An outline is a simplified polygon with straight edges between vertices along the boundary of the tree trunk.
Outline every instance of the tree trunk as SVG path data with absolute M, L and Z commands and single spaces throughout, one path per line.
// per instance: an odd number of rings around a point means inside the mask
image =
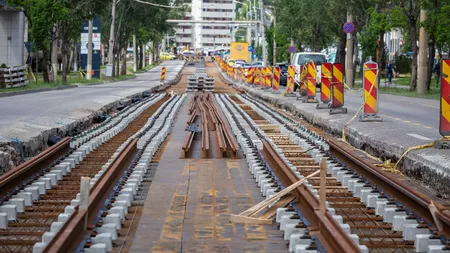
M 384 40 L 384 36 L 385 32 L 384 31 L 380 31 L 379 36 L 379 43 L 377 55 L 376 59 L 379 69 L 382 69 L 382 58 L 384 53 L 385 45 Z
M 412 91 L 416 90 L 417 82 L 417 64 L 418 56 L 417 35 L 417 30 L 416 19 L 410 19 L 409 22 L 411 39 L 412 51 L 412 66 L 411 81 L 409 90 Z
M 121 75 L 126 75 L 127 73 L 127 68 L 126 53 L 126 48 L 125 46 L 122 50 L 122 62 Z
M 120 54 L 118 51 L 116 61 L 116 71 L 118 77 L 120 74 Z
M 54 26 L 53 31 L 52 44 L 51 53 L 51 61 L 53 72 L 53 80 L 51 81 L 57 82 L 58 68 L 59 68 L 58 59 L 58 47 L 57 49 L 58 43 L 58 37 L 57 33 L 56 26 Z
M 339 44 L 337 49 L 335 62 L 337 63 L 341 63 L 345 70 L 345 60 L 346 50 L 345 52 L 346 44 L 346 34 L 342 32 L 341 31 L 339 38 Z
M 434 64 L 435 52 L 435 42 L 434 35 L 432 34 L 430 34 L 429 49 L 428 53 L 429 57 L 428 60 L 427 79 L 427 90 L 430 91 L 431 86 L 431 82 Z
M 49 83 L 50 82 L 48 74 L 48 54 L 49 52 L 45 50 L 43 50 L 43 64 L 42 69 L 43 79 L 45 83 Z
M 65 38 L 64 37 L 61 41 L 61 48 L 62 66 L 62 83 L 66 84 L 67 82 L 67 74 L 68 70 L 67 57 L 67 51 L 66 46 L 67 48 L 67 42 Z
M 355 33 L 353 43 L 354 44 L 353 49 L 354 50 L 353 55 L 353 82 L 352 86 L 356 85 L 355 84 L 356 71 L 357 67 L 358 57 L 358 40 L 357 33 Z
M 78 70 L 79 57 L 78 52 L 78 42 L 79 41 L 75 40 L 74 49 L 74 54 L 73 69 L 76 73 Z
M 139 56 L 140 54 L 139 65 L 139 69 L 143 69 L 144 66 L 143 62 L 144 64 L 145 59 L 144 48 L 143 44 L 140 45 L 140 49 Z
M 72 71 L 73 62 L 74 58 L 74 48 L 72 44 L 70 47 L 70 54 L 68 62 L 68 70 L 69 72 Z

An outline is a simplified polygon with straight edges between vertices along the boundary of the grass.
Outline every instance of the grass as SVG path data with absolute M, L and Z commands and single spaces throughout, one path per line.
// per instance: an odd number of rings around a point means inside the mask
M 105 81 L 117 81 L 131 78 L 135 76 L 134 74 L 130 74 L 124 75 L 114 78 L 109 78 L 105 77 L 102 72 L 100 79 L 96 79 L 88 80 L 83 77 L 82 78 L 78 72 L 72 72 L 68 73 L 67 80 L 66 84 L 62 83 L 62 79 L 61 75 L 58 75 L 58 82 L 46 83 L 43 81 L 42 72 L 37 77 L 38 81 L 37 85 L 32 78 L 27 86 L 21 87 L 4 89 L 0 89 L 0 93 L 4 93 L 20 91 L 29 90 L 49 88 L 63 87 L 68 86 L 74 84 L 99 84 Z
M 440 88 L 435 87 L 435 82 L 432 82 L 432 84 L 431 88 L 429 92 L 425 94 L 420 94 L 415 91 L 408 91 L 410 90 L 404 88 L 386 87 L 384 86 L 384 82 L 382 82 L 382 86 L 380 87 L 379 92 L 382 94 L 386 94 L 402 96 L 410 97 L 423 98 L 428 99 L 439 100 L 441 95 L 440 94 Z M 361 84 L 355 84 L 354 88 L 358 89 L 363 87 L 362 86 Z M 400 86 L 401 84 L 396 83 Z
M 135 72 L 133 71 L 133 67 L 132 65 L 127 68 L 128 72 L 134 73 L 140 73 L 145 72 L 157 66 L 157 64 L 150 64 L 146 66 L 142 69 L 139 69 Z

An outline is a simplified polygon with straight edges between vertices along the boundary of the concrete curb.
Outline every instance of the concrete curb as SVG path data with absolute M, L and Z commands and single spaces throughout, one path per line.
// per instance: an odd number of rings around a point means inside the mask
M 64 86 L 60 86 L 52 88 L 33 89 L 31 90 L 16 91 L 10 92 L 0 93 L 0 98 L 5 97 L 9 97 L 13 96 L 30 94 L 44 92 L 50 91 L 63 90 L 77 88 L 83 86 L 89 86 L 107 84 L 125 81 L 135 79 L 136 77 L 135 75 L 134 77 L 126 78 L 120 80 L 106 81 L 101 82 L 97 83 L 83 84 L 75 84 Z
M 450 198 L 450 168 L 446 166 L 445 162 L 441 160 L 428 159 L 436 150 L 428 149 L 409 152 L 401 163 L 409 169 L 403 172 L 408 176 L 420 182 L 422 186 L 434 191 L 436 195 L 440 195 L 445 198 Z M 331 121 L 316 114 L 312 111 L 297 107 L 294 103 L 278 98 L 272 97 L 268 94 L 262 94 L 246 85 L 230 80 L 219 68 L 222 78 L 243 89 L 250 94 L 279 108 L 284 109 L 299 117 L 306 122 L 321 129 L 334 136 L 340 137 L 344 125 Z M 408 149 L 397 143 L 381 141 L 371 137 L 356 127 L 348 126 L 346 132 L 347 138 L 349 143 L 356 148 L 363 150 L 375 156 L 380 157 L 386 160 L 389 159 L 397 160 Z
M 3 97 L 9 97 L 13 96 L 29 94 L 36 93 L 51 91 L 58 90 L 63 90 L 75 88 L 79 87 L 78 85 L 72 84 L 74 85 L 62 86 L 51 88 L 46 88 L 27 90 L 20 91 L 16 91 L 10 92 L 0 93 L 0 98 Z

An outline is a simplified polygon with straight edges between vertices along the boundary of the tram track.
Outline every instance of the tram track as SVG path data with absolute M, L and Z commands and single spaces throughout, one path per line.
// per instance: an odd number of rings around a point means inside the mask
M 115 116 L 71 139 L 67 138 L 28 162 L 1 176 L 0 181 L 7 191 L 3 191 L 1 211 L 2 215 L 2 226 L 3 230 L 0 234 L 0 252 L 30 252 L 34 250 L 40 251 L 56 234 L 75 211 L 79 202 L 80 182 L 81 177 L 93 177 L 92 186 L 103 177 L 96 174 L 100 171 L 105 171 L 113 164 L 117 157 L 130 142 L 132 138 L 142 136 L 142 129 L 148 120 L 170 97 L 162 95 L 151 95 L 139 102 L 127 107 Z
M 447 209 L 442 204 L 437 204 L 439 212 L 438 217 L 444 227 L 437 233 L 435 220 L 429 218 L 430 212 L 428 208 L 429 200 L 425 202 L 426 196 L 401 184 L 397 181 L 379 177 L 378 182 L 373 179 L 374 171 L 360 174 L 362 170 L 356 167 L 355 161 L 365 160 L 358 155 L 346 153 L 336 149 L 343 143 L 325 139 L 288 117 L 262 102 L 247 96 L 227 98 L 229 105 L 234 107 L 246 119 L 249 126 L 253 125 L 258 138 L 263 140 L 259 148 L 261 152 L 257 163 L 262 169 L 249 168 L 267 197 L 319 169 L 320 158 L 327 158 L 327 185 L 326 196 L 328 211 L 334 220 L 341 228 L 337 231 L 348 240 L 332 241 L 340 236 L 336 234 L 328 237 L 323 236 L 319 243 L 329 252 L 357 251 L 384 252 L 423 252 L 429 244 L 437 244 L 429 247 L 446 247 L 447 229 L 446 217 Z M 296 200 L 301 203 L 293 206 L 298 208 L 299 215 L 294 219 L 294 223 L 308 224 L 315 229 L 321 226 L 316 222 L 323 222 L 324 218 L 315 217 L 310 211 L 315 209 L 313 202 L 317 202 L 319 198 L 320 178 L 314 176 L 306 185 L 299 187 Z M 289 235 L 293 231 L 284 231 L 286 240 L 290 240 L 291 244 L 297 240 Z M 291 216 L 285 221 L 278 219 L 283 229 L 285 222 L 291 222 Z M 309 200 L 300 194 L 301 191 L 308 192 Z M 409 199 L 398 195 L 409 193 Z M 289 209 L 290 215 L 294 213 L 291 205 Z M 352 244 L 349 238 L 355 242 L 359 249 Z M 391 189 L 386 190 L 386 184 L 390 185 Z M 290 250 L 295 252 L 295 247 L 290 246 Z M 321 230 L 319 234 L 326 234 Z
M 258 99 L 244 94 L 231 96 L 225 94 L 197 93 L 192 96 L 188 111 L 190 116 L 187 122 L 188 136 L 182 148 L 186 158 L 201 149 L 199 158 L 235 158 L 240 148 L 245 156 L 249 169 L 264 197 L 270 198 L 285 188 L 326 167 L 326 177 L 313 176 L 290 193 L 296 198 L 286 207 L 277 208 L 275 218 L 291 252 L 443 252 L 450 249 L 450 212 L 447 204 L 413 187 L 397 175 L 385 173 L 375 166 L 375 162 L 350 146 L 294 118 L 291 114 L 277 109 Z M 174 119 L 186 95 L 170 97 L 162 94 L 148 94 L 142 100 L 127 107 L 114 116 L 74 137 L 65 139 L 28 162 L 0 176 L 0 185 L 4 190 L 0 195 L 0 252 L 63 252 L 104 250 L 110 252 L 128 252 L 152 179 L 169 136 Z M 80 185 L 83 177 L 89 177 L 90 190 L 87 208 L 81 208 Z M 196 132 L 193 125 L 200 122 L 202 135 L 200 142 L 194 145 Z M 320 212 L 320 200 L 326 198 L 326 213 Z M 325 187 L 320 184 L 324 178 Z

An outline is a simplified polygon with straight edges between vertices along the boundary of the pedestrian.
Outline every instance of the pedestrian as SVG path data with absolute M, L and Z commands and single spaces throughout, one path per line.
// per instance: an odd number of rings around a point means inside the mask
M 433 73 L 435 73 L 436 77 L 436 87 L 439 87 L 440 78 L 441 70 L 440 60 L 438 60 L 435 66 Z
M 388 85 L 391 86 L 392 82 L 392 78 L 394 71 L 394 69 L 392 63 L 389 61 L 388 61 L 386 66 L 388 78 Z

